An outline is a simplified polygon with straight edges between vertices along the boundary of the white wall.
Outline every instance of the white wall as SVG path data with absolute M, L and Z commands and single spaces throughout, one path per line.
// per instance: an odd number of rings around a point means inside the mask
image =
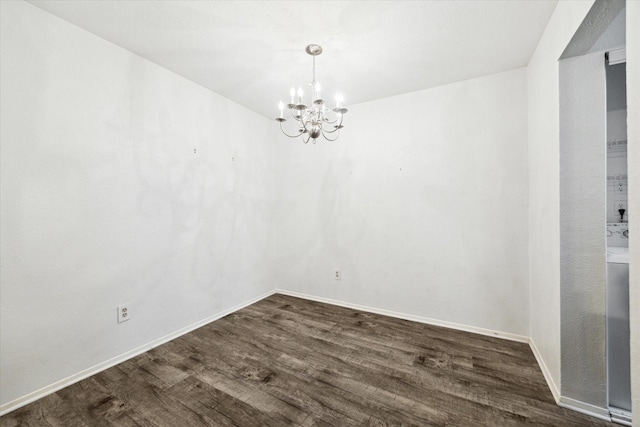
M 2 237 L 0 370 L 2 374 L 0 403 L 4 404 L 258 296 L 272 289 L 268 279 L 273 183 L 273 127 L 271 121 L 24 2 L 1 2 L 1 231 Z M 116 324 L 116 305 L 130 302 L 132 320 Z
M 560 284 L 559 173 L 559 85 L 558 60 L 592 5 L 594 1 L 561 1 L 557 6 L 527 68 L 528 116 L 529 232 L 530 335 L 538 354 L 539 361 L 556 399 L 559 399 L 561 350 L 560 345 Z
M 278 287 L 319 297 L 524 336 L 528 336 L 527 231 L 527 158 L 526 69 L 512 71 L 353 106 L 345 117 L 344 133 L 337 142 L 320 141 L 314 146 L 281 137 L 277 142 L 278 167 L 276 182 L 280 197 L 276 212 L 277 219 Z M 335 267 L 342 269 L 342 281 L 332 279 Z
M 640 212 L 640 119 L 640 66 L 640 2 L 628 1 L 626 6 L 627 12 L 626 54 L 627 60 L 628 149 L 629 195 L 629 208 L 631 212 Z M 630 249 L 630 317 L 631 333 L 632 407 L 635 413 L 633 426 L 640 426 L 640 224 L 639 217 L 636 213 L 635 219 L 630 222 L 629 245 Z

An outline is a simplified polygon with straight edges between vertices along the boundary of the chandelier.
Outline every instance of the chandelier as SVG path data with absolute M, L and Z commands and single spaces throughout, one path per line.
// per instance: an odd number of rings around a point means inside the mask
M 318 137 L 323 136 L 326 140 L 333 141 L 338 138 L 340 129 L 342 129 L 343 116 L 348 110 L 342 106 L 343 99 L 341 94 L 336 95 L 336 101 L 335 108 L 329 110 L 321 96 L 321 87 L 315 78 L 315 57 L 322 53 L 322 47 L 315 44 L 311 44 L 306 47 L 305 51 L 313 57 L 312 80 L 309 84 L 311 87 L 311 106 L 305 105 L 303 101 L 303 92 L 302 87 L 298 87 L 297 94 L 294 88 L 291 88 L 290 95 L 290 101 L 287 107 L 290 110 L 292 118 L 296 121 L 298 127 L 297 134 L 289 134 L 283 128 L 283 122 L 288 121 L 284 116 L 284 105 L 281 100 L 279 104 L 280 116 L 276 119 L 280 124 L 281 131 L 287 136 L 291 138 L 296 138 L 302 136 L 305 144 L 311 140 L 315 144 Z

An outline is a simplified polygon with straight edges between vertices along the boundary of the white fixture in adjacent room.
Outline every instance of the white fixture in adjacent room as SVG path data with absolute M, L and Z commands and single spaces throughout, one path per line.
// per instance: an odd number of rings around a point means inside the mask
M 342 106 L 343 99 L 342 94 L 337 94 L 335 108 L 329 110 L 321 96 L 321 87 L 315 76 L 315 57 L 322 53 L 322 47 L 315 44 L 309 44 L 305 50 L 313 59 L 312 80 L 309 84 L 311 88 L 311 106 L 304 105 L 304 93 L 301 86 L 297 91 L 292 87 L 290 93 L 290 101 L 286 107 L 291 113 L 292 118 L 298 123 L 297 134 L 288 134 L 283 128 L 283 123 L 287 120 L 284 116 L 284 105 L 282 100 L 279 104 L 280 116 L 276 119 L 280 124 L 281 131 L 288 137 L 295 138 L 302 136 L 305 144 L 312 140 L 314 144 L 319 135 L 332 142 L 338 138 L 340 129 L 342 128 L 343 116 L 348 110 Z

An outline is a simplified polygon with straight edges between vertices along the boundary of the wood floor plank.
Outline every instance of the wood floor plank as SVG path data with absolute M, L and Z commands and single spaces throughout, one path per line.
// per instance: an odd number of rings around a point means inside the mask
M 111 393 L 109 389 L 103 386 L 93 378 L 88 379 L 77 383 L 63 389 L 57 393 L 73 410 L 81 421 L 87 425 L 97 419 L 103 419 L 110 422 L 119 417 L 129 408 L 125 402 Z
M 56 393 L 45 397 L 22 408 L 15 412 L 17 416 L 6 416 L 0 417 L 0 426 L 4 427 L 25 426 L 65 426 L 76 427 L 85 425 L 80 419 L 73 409 Z
M 230 426 L 239 425 L 250 427 L 266 425 L 278 425 L 272 420 L 250 405 L 225 393 L 214 387 L 210 387 L 205 383 L 191 376 L 170 388 L 167 392 L 172 398 L 202 417 L 203 421 L 208 425 Z
M 609 426 L 613 424 L 556 406 L 533 354 L 526 344 L 394 318 L 332 305 L 276 294 L 6 415 L 0 418 L 0 427 L 29 426 L 236 426 L 300 426 L 304 427 L 355 426 L 547 426 L 552 427 Z

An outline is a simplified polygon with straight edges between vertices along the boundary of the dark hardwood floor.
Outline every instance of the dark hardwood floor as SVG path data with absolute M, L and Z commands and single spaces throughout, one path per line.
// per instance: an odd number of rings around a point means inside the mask
M 281 295 L 275 295 L 8 414 L 0 418 L 0 426 L 392 426 L 614 426 L 609 423 L 558 407 L 527 344 L 509 341 L 377 315 Z

